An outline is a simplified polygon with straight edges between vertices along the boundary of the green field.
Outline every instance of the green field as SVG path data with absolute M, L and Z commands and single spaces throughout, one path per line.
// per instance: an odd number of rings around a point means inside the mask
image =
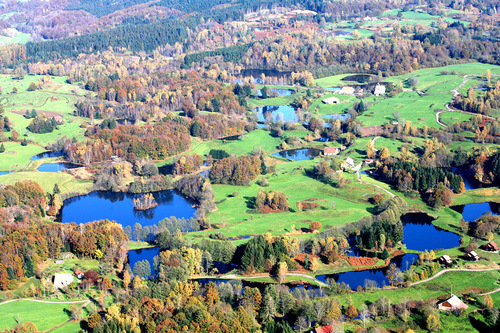
M 0 317 L 0 330 L 4 330 L 8 328 L 13 328 L 17 323 L 17 319 L 19 318 L 21 322 L 30 322 L 34 323 L 39 331 L 45 331 L 70 319 L 69 312 L 70 304 L 62 304 L 44 303 L 23 300 L 19 301 L 15 301 L 5 304 L 0 304 L 0 311 L 2 314 Z
M 10 171 L 17 170 L 26 166 L 30 162 L 30 158 L 35 155 L 41 153 L 46 150 L 38 145 L 32 144 L 22 147 L 20 143 L 14 142 L 4 142 L 5 152 L 0 155 L 0 171 Z
M 44 190 L 44 191 L 52 193 L 55 184 L 57 183 L 62 193 L 70 193 L 74 192 L 83 193 L 87 193 L 93 183 L 92 181 L 79 180 L 75 179 L 69 174 L 65 172 L 52 173 L 48 172 L 28 171 L 26 172 L 16 172 L 0 176 L 0 182 L 6 184 L 13 184 L 18 181 L 29 179 L 38 182 Z
M 459 112 L 445 112 L 440 114 L 440 121 L 445 124 L 449 126 L 450 126 L 456 123 L 460 123 L 463 121 L 468 121 L 473 117 L 472 115 Z
M 9 44 L 23 44 L 27 43 L 30 39 L 30 35 L 25 33 L 22 33 L 14 29 L 6 29 L 11 33 L 7 36 L 0 36 L 0 46 L 3 46 Z M 10 15 L 14 14 L 13 11 L 12 13 L 2 14 L 6 17 L 10 16 Z

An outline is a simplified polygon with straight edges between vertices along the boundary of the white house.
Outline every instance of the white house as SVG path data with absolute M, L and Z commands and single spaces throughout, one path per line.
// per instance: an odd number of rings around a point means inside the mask
M 53 281 L 54 286 L 54 290 L 58 290 L 57 289 L 66 287 L 73 282 L 74 278 L 73 279 L 73 274 L 69 273 L 56 273 L 54 276 L 54 283 Z
M 451 311 L 457 309 L 463 309 L 461 308 L 467 309 L 469 305 L 467 305 L 456 296 L 452 295 L 449 299 L 443 302 L 438 304 L 438 309 L 441 310 Z
M 379 96 L 385 94 L 386 90 L 385 86 L 383 85 L 376 85 L 375 89 L 374 90 L 374 94 L 375 96 Z

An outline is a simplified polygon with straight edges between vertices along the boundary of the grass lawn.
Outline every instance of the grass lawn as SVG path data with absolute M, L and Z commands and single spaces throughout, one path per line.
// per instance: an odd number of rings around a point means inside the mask
M 155 247 L 155 245 L 149 243 L 144 241 L 130 241 L 129 240 L 128 245 L 129 250 L 134 250 L 148 248 Z
M 445 124 L 449 126 L 450 126 L 456 123 L 460 123 L 459 124 L 463 121 L 468 121 L 473 117 L 472 115 L 459 112 L 445 112 L 440 114 L 440 121 Z
M 213 188 L 216 195 L 216 201 L 223 201 L 218 204 L 218 210 L 208 215 L 214 226 L 222 231 L 225 235 L 230 237 L 247 235 L 262 234 L 269 232 L 275 235 L 283 234 L 290 231 L 293 224 L 296 229 L 307 228 L 312 221 L 320 221 L 324 227 L 331 225 L 340 225 L 358 220 L 362 217 L 370 215 L 369 208 L 373 206 L 367 202 L 371 196 L 381 190 L 368 185 L 356 183 L 356 174 L 345 175 L 350 182 L 343 189 L 338 189 L 311 178 L 302 171 L 297 169 L 300 165 L 308 168 L 318 161 L 301 161 L 284 163 L 278 165 L 279 176 L 268 175 L 269 186 L 263 189 L 268 190 L 275 190 L 283 192 L 287 195 L 291 210 L 290 212 L 282 213 L 263 214 L 252 211 L 252 201 L 258 192 L 259 186 L 254 182 L 249 186 L 214 185 Z M 306 211 L 297 211 L 296 202 L 311 198 L 317 198 L 326 200 L 326 202 L 317 201 L 322 207 Z M 238 191 L 238 197 L 228 197 L 233 191 Z M 192 236 L 214 232 L 214 230 L 193 234 Z M 223 217 L 226 221 L 225 227 L 220 223 Z M 333 201 L 335 209 L 330 208 Z
M 60 304 L 44 303 L 23 300 L 19 301 L 16 301 L 5 304 L 0 304 L 0 311 L 2 314 L 0 317 L 0 330 L 6 330 L 8 327 L 13 328 L 17 323 L 17 317 L 23 322 L 30 322 L 34 323 L 39 331 L 44 331 L 49 329 L 66 321 L 70 318 L 69 314 L 70 304 Z
M 31 144 L 23 147 L 20 143 L 14 142 L 4 142 L 5 152 L 0 155 L 0 171 L 8 171 L 17 170 L 26 166 L 30 162 L 30 158 L 35 155 L 41 153 L 45 151 L 45 149 L 37 145 Z
M 428 127 L 436 127 L 440 126 L 437 122 L 434 110 L 439 108 L 444 109 L 446 104 L 451 101 L 452 97 L 450 94 L 442 94 L 425 96 L 421 96 L 415 92 L 402 92 L 393 98 L 377 97 L 371 97 L 364 100 L 372 101 L 372 106 L 363 114 L 356 119 L 362 122 L 362 127 L 380 125 L 388 122 L 392 123 L 394 120 L 393 114 L 397 111 L 400 117 L 410 121 L 419 128 L 422 128 L 424 124 Z
M 330 76 L 318 79 L 315 79 L 315 84 L 317 84 L 322 87 L 342 86 L 347 84 L 346 81 L 342 81 L 342 79 L 353 74 L 342 74 L 338 75 Z
M 75 179 L 69 174 L 65 172 L 59 172 L 55 173 L 32 171 L 25 172 L 17 172 L 0 176 L 0 183 L 13 184 L 18 181 L 28 179 L 38 182 L 44 190 L 46 192 L 52 193 L 54 186 L 57 182 L 62 193 L 70 193 L 72 192 L 87 193 L 93 182 L 91 181 L 79 180 Z
M 53 333 L 73 333 L 77 332 L 81 330 L 81 326 L 79 322 L 69 322 L 51 331 Z

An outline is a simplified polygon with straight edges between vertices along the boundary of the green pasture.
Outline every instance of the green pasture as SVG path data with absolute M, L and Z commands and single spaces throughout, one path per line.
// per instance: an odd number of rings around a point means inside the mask
M 364 101 L 372 101 L 371 107 L 361 115 L 357 119 L 361 122 L 363 127 L 379 125 L 387 123 L 393 123 L 395 120 L 393 116 L 394 112 L 398 111 L 400 118 L 411 121 L 413 126 L 414 125 L 421 129 L 425 124 L 428 127 L 436 127 L 440 126 L 437 122 L 434 110 L 439 108 L 444 109 L 446 104 L 451 101 L 452 95 L 444 94 L 421 96 L 415 92 L 402 92 L 393 98 L 385 97 L 370 97 Z
M 30 162 L 30 158 L 35 155 L 41 153 L 45 151 L 45 149 L 35 144 L 31 144 L 24 146 L 17 142 L 4 142 L 5 152 L 0 154 L 0 171 L 10 171 L 17 170 L 26 166 Z M 3 133 L 8 135 L 10 133 Z M 1 176 L 0 177 L 1 182 Z
M 318 79 L 315 79 L 315 84 L 316 84 L 322 87 L 326 87 L 339 86 L 348 85 L 348 81 L 342 81 L 342 79 L 346 77 L 352 75 L 356 75 L 354 74 L 338 74 L 340 75 L 335 75 L 322 78 Z
M 0 311 L 2 314 L 0 317 L 0 330 L 5 330 L 8 328 L 13 328 L 17 323 L 18 318 L 23 322 L 30 322 L 34 323 L 39 331 L 45 331 L 70 319 L 69 308 L 70 310 L 70 304 L 45 303 L 23 300 L 2 304 L 0 302 Z
M 63 325 L 55 329 L 51 330 L 52 333 L 73 333 L 77 332 L 81 330 L 81 324 L 78 322 L 68 322 Z
M 0 46 L 2 46 L 10 44 L 23 44 L 27 43 L 30 39 L 30 35 L 25 33 L 17 32 L 19 31 L 12 29 L 8 29 L 16 31 L 14 32 L 9 36 L 0 36 Z M 7 13 L 12 15 L 14 13 Z M 3 14 L 6 15 L 8 14 Z
M 344 174 L 349 182 L 344 188 L 338 189 L 311 178 L 297 167 L 310 168 L 318 161 L 299 161 L 279 164 L 277 175 L 270 175 L 266 176 L 270 185 L 262 189 L 270 191 L 275 190 L 283 192 L 287 195 L 291 211 L 286 213 L 261 214 L 253 211 L 252 202 L 260 187 L 254 182 L 249 186 L 213 185 L 216 198 L 218 210 L 208 215 L 212 223 L 229 237 L 246 235 L 261 234 L 269 232 L 276 235 L 292 231 L 290 226 L 295 225 L 296 229 L 307 228 L 312 221 L 320 221 L 323 226 L 338 225 L 356 221 L 362 217 L 370 215 L 369 209 L 373 206 L 367 202 L 373 194 L 381 191 L 369 185 L 357 183 L 355 174 Z M 301 212 L 296 209 L 296 202 L 311 198 L 317 198 L 326 200 L 326 202 L 316 202 L 323 207 Z M 226 221 L 225 228 L 220 224 L 223 217 Z M 235 191 L 239 192 L 236 197 L 229 196 Z M 334 210 L 330 207 L 334 201 Z
M 460 123 L 459 124 L 463 121 L 468 121 L 473 117 L 472 115 L 459 112 L 444 112 L 440 114 L 440 121 L 445 124 L 449 126 L 450 126 L 456 123 Z
M 16 172 L 0 176 L 0 183 L 9 184 L 13 184 L 18 181 L 29 179 L 38 182 L 44 190 L 46 192 L 52 193 L 54 186 L 57 182 L 62 194 L 67 193 L 75 192 L 82 193 L 87 193 L 93 183 L 92 181 L 80 180 L 75 179 L 69 174 L 65 172 L 49 173 L 51 172 L 26 171 L 28 172 Z

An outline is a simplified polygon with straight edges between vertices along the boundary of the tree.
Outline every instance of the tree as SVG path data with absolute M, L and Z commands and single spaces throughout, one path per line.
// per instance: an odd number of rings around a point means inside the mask
M 72 320 L 77 321 L 81 320 L 82 314 L 82 308 L 80 305 L 76 304 L 72 304 L 70 308 L 71 318 Z
M 390 158 L 390 150 L 386 147 L 382 147 L 380 151 L 379 152 L 379 157 L 382 161 L 387 159 Z
M 36 90 L 36 86 L 35 82 L 31 82 L 28 88 L 27 87 L 27 91 L 34 91 Z
M 355 306 L 351 304 L 348 308 L 346 314 L 351 320 L 357 317 L 358 316 L 358 312 Z
M 436 332 L 440 330 L 441 326 L 441 322 L 440 321 L 435 315 L 431 314 L 427 319 L 427 326 L 428 330 L 432 332 Z
M 352 34 L 352 39 L 354 40 L 358 40 L 360 38 L 360 34 L 358 30 L 356 29 L 355 29 Z
M 11 136 L 10 140 L 11 138 L 11 141 L 17 141 L 19 136 L 19 134 L 16 130 L 12 130 Z
M 490 310 L 492 309 L 494 305 L 492 297 L 489 295 L 484 295 L 482 299 L 482 304 L 483 308 L 488 309 L 486 310 Z
M 286 262 L 281 261 L 279 264 L 278 274 L 279 282 L 282 283 L 285 281 L 288 270 L 288 267 L 286 263 Z
M 322 226 L 320 222 L 314 221 L 310 224 L 310 226 L 309 227 L 312 232 L 321 230 Z
M 400 283 L 403 279 L 402 280 L 402 275 L 401 270 L 396 266 L 397 265 L 393 263 L 389 266 L 389 270 L 387 272 L 387 277 L 391 285 L 396 285 Z
M 0 146 L 0 153 L 4 153 L 5 152 L 5 148 L 3 142 Z
M 273 298 L 271 295 L 267 295 L 269 296 L 265 297 L 261 311 L 261 316 L 263 320 L 263 323 L 268 323 L 274 321 L 274 319 L 276 311 L 276 307 L 275 302 Z
M 27 140 L 25 137 L 24 139 L 21 143 L 21 146 L 27 146 L 28 144 Z
M 124 270 L 123 275 L 123 284 L 125 289 L 128 289 L 130 282 L 130 274 L 128 270 Z
M 311 262 L 310 268 L 313 273 L 315 273 L 319 267 L 319 262 L 318 258 L 313 258 L 313 260 Z
M 389 258 L 389 253 L 386 248 L 385 248 L 380 257 L 383 260 L 387 260 L 385 259 Z
M 146 260 L 139 261 L 134 264 L 133 271 L 135 275 L 140 277 L 142 278 L 146 278 L 150 276 L 151 274 L 151 266 L 148 260 L 144 259 Z

